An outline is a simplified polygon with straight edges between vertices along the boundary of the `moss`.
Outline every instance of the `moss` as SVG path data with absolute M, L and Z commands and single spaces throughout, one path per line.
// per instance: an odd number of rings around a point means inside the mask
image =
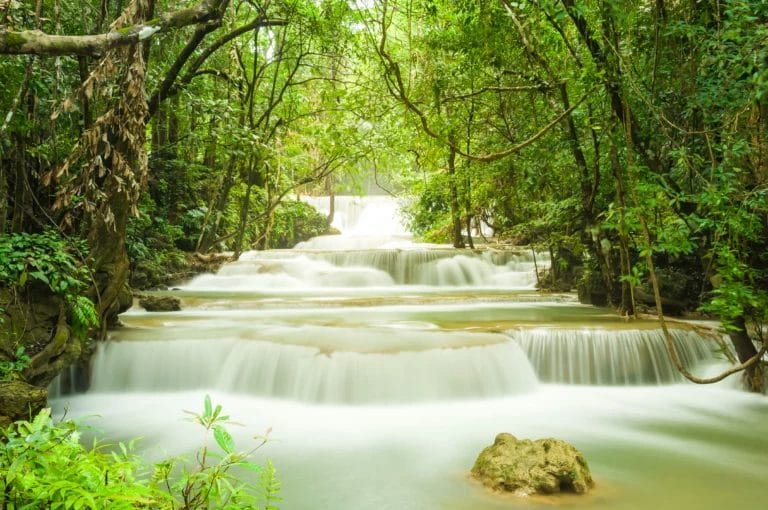
M 472 469 L 472 475 L 490 489 L 514 493 L 519 496 L 527 496 L 533 494 L 552 494 L 565 491 L 580 494 L 586 493 L 594 484 L 582 454 L 572 446 L 560 440 L 549 438 L 534 441 L 528 440 L 518 440 L 509 433 L 500 433 L 496 438 L 493 445 L 485 448 L 477 458 Z
M 11 48 L 17 48 L 22 46 L 27 42 L 27 38 L 18 33 L 12 32 L 6 32 L 3 36 L 5 46 Z

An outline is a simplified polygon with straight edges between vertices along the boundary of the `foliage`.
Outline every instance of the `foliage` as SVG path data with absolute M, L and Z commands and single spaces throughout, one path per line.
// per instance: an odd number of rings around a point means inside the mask
M 18 346 L 14 354 L 15 358 L 14 360 L 4 361 L 0 361 L 0 382 L 5 381 L 17 380 L 24 379 L 22 375 L 29 366 L 31 359 L 26 353 L 24 346 Z
M 52 229 L 39 234 L 17 233 L 0 236 L 0 282 L 12 288 L 22 287 L 31 279 L 46 285 L 52 292 L 64 296 L 77 294 L 84 289 L 89 278 L 88 269 L 78 261 L 85 251 L 84 244 L 76 242 L 74 246 Z
M 313 237 L 326 234 L 329 229 L 328 219 L 311 206 L 302 201 L 283 201 L 275 210 L 275 216 L 273 222 L 269 248 L 291 248 L 300 242 L 305 241 Z
M 157 274 L 168 274 L 178 270 L 184 263 L 184 256 L 175 245 L 184 238 L 184 232 L 181 226 L 173 224 L 159 212 L 152 198 L 145 194 L 139 205 L 140 215 L 129 219 L 126 231 L 126 245 L 129 258 L 134 269 L 138 267 L 149 268 Z
M 273 465 L 262 466 L 251 461 L 254 451 L 264 444 L 266 438 L 261 438 L 256 447 L 244 452 L 236 451 L 234 441 L 225 427 L 229 419 L 221 414 L 221 406 L 213 407 L 210 397 L 206 395 L 203 413 L 193 415 L 193 420 L 201 425 L 208 435 L 212 435 L 221 452 L 211 451 L 206 444 L 199 448 L 193 464 L 186 463 L 176 480 L 173 467 L 183 461 L 175 458 L 148 467 L 134 452 L 135 442 L 113 446 L 98 443 L 89 449 L 80 442 L 84 427 L 72 421 L 53 422 L 49 409 L 44 409 L 30 422 L 17 422 L 6 429 L 0 442 L 0 508 L 70 508 L 75 509 L 112 508 L 123 509 L 140 508 L 200 510 L 211 508 L 277 510 L 275 504 L 279 499 L 279 485 Z M 251 482 L 232 473 L 233 468 L 243 468 L 258 475 L 257 481 Z
M 64 239 L 58 232 L 49 229 L 39 234 L 17 233 L 0 236 L 0 282 L 12 289 L 19 289 L 32 282 L 45 285 L 53 293 L 63 297 L 68 307 L 73 333 L 82 340 L 90 329 L 99 325 L 99 319 L 93 302 L 81 294 L 87 287 L 91 277 L 87 267 L 81 260 L 86 256 L 87 250 L 83 242 Z
M 211 434 L 222 453 L 212 453 L 206 445 L 202 446 L 195 457 L 195 463 L 190 466 L 185 465 L 177 481 L 172 481 L 173 461 L 167 461 L 156 465 L 154 479 L 171 488 L 171 492 L 184 508 L 194 509 L 201 508 L 260 508 L 262 504 L 265 510 L 275 509 L 274 503 L 279 501 L 279 483 L 276 478 L 274 468 L 269 462 L 265 468 L 251 460 L 255 451 L 261 447 L 267 440 L 266 436 L 258 438 L 259 443 L 250 450 L 242 452 L 236 451 L 234 440 L 225 427 L 226 423 L 231 423 L 229 416 L 222 415 L 222 407 L 218 405 L 214 407 L 209 396 L 205 396 L 203 413 L 191 413 L 191 420 L 204 428 L 207 434 Z M 235 468 L 241 468 L 259 475 L 256 482 L 237 478 L 230 472 Z M 216 463 L 211 462 L 210 458 L 216 458 Z
M 404 212 L 409 230 L 426 241 L 439 242 L 448 242 L 450 238 L 450 209 L 447 204 L 449 199 L 447 187 L 439 182 L 446 180 L 444 175 L 435 175 L 429 183 L 417 183 L 412 188 L 414 192 L 418 193 L 416 200 L 411 202 Z
M 144 480 L 141 462 L 129 449 L 133 446 L 120 444 L 118 450 L 108 453 L 104 447 L 96 446 L 90 450 L 83 447 L 80 441 L 81 427 L 71 421 L 55 424 L 51 418 L 49 409 L 44 409 L 30 422 L 18 422 L 5 430 L 0 458 L 0 498 L 3 505 L 12 508 L 150 508 L 157 504 L 170 509 L 170 498 Z
M 77 296 L 69 296 L 67 300 L 70 316 L 70 321 L 73 335 L 80 340 L 84 340 L 89 330 L 98 326 L 100 322 L 97 310 L 93 302 L 89 298 L 79 295 Z

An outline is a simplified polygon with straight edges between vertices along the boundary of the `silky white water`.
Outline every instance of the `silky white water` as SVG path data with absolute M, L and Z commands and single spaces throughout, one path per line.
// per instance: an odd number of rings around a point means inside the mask
M 71 416 L 101 416 L 89 419 L 110 441 L 142 436 L 141 451 L 153 459 L 194 451 L 201 441 L 200 430 L 183 418 L 182 410 L 200 410 L 204 394 L 210 393 L 241 426 L 231 429 L 239 445 L 245 448 L 252 437 L 272 427 L 271 440 L 258 453 L 273 460 L 283 485 L 283 509 L 389 510 L 548 508 L 554 503 L 584 509 L 753 509 L 761 506 L 768 469 L 768 398 L 738 392 L 736 379 L 705 388 L 681 381 L 665 354 L 662 336 L 652 321 L 625 321 L 607 310 L 577 304 L 571 294 L 541 295 L 534 290 L 533 258 L 527 250 L 458 252 L 444 247 L 422 246 L 397 238 L 402 246 L 337 251 L 313 248 L 246 254 L 214 275 L 199 276 L 172 293 L 182 297 L 183 311 L 151 314 L 135 307 L 121 317 L 126 327 L 115 330 L 95 355 L 88 394 L 62 396 L 53 403 Z M 490 494 L 468 477 L 474 458 L 502 430 L 528 439 L 552 436 L 570 441 L 585 453 L 598 486 L 590 496 L 523 500 Z M 708 373 L 725 363 L 715 352 L 720 346 L 681 324 L 672 331 L 686 365 L 697 373 Z M 375 218 L 379 200 L 366 214 Z M 390 218 L 391 206 L 381 212 Z

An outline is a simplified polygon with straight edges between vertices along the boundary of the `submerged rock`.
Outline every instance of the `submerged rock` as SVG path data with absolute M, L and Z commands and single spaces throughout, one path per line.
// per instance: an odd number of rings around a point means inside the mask
M 139 303 L 146 311 L 151 312 L 180 311 L 181 309 L 181 303 L 179 298 L 172 296 L 147 296 L 140 299 Z
M 486 447 L 479 455 L 472 469 L 472 475 L 486 486 L 495 490 L 514 493 L 520 496 L 566 492 L 581 494 L 586 493 L 594 484 L 585 458 L 576 448 L 562 440 L 551 438 L 535 440 L 519 440 L 509 433 L 500 433 L 496 437 L 493 445 Z

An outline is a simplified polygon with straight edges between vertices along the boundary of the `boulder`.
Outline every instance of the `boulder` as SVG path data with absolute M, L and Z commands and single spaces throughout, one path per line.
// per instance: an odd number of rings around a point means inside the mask
M 151 312 L 181 311 L 181 303 L 179 298 L 172 296 L 146 296 L 140 299 L 139 303 L 146 311 Z
M 584 456 L 574 447 L 562 440 L 551 438 L 535 440 L 519 440 L 509 433 L 500 433 L 496 437 L 493 445 L 486 447 L 479 455 L 472 469 L 472 476 L 491 489 L 513 493 L 519 496 L 526 496 L 534 494 L 550 494 L 564 492 L 583 494 L 593 487 L 594 483 Z
M 23 420 L 28 420 L 35 416 L 45 405 L 47 400 L 47 389 L 34 386 L 22 381 L 6 381 L 0 383 L 0 424 L 6 424 L 10 421 Z

